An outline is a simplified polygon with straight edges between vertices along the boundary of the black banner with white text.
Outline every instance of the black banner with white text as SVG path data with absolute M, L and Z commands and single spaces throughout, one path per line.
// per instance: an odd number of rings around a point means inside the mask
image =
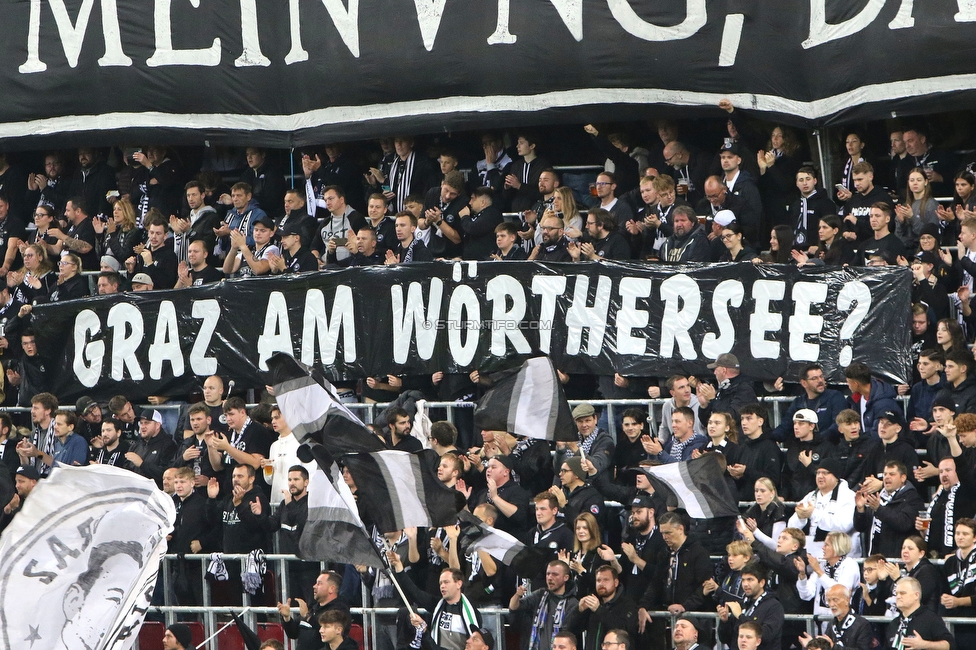
M 683 115 L 697 107 L 707 107 L 718 116 L 717 101 L 728 96 L 739 107 L 777 115 L 803 124 L 971 107 L 976 63 L 970 54 L 976 35 L 976 4 L 971 0 L 920 3 L 909 0 L 602 0 L 491 0 L 485 3 L 456 0 L 5 0 L 0 3 L 0 45 L 0 139 L 44 138 L 62 147 L 66 139 L 100 142 L 99 131 L 173 141 L 191 138 L 285 147 L 406 132 L 417 133 L 503 125 L 598 120 L 626 112 L 630 118 L 645 118 L 655 105 Z
M 206 376 L 217 373 L 243 386 L 264 386 L 268 359 L 276 352 L 286 352 L 308 364 L 321 366 L 332 380 L 411 374 L 487 372 L 513 366 L 532 355 L 549 354 L 557 368 L 567 373 L 664 377 L 677 372 L 711 374 L 705 366 L 723 352 L 733 352 L 740 360 L 744 374 L 756 379 L 792 378 L 803 363 L 820 362 L 831 382 L 843 382 L 843 370 L 852 360 L 868 363 L 874 371 L 902 384 L 910 380 L 910 272 L 903 268 L 810 268 L 745 264 L 689 266 L 624 263 L 546 264 L 530 262 L 440 263 L 436 262 L 228 281 L 189 289 L 107 296 L 35 307 L 34 322 L 41 354 L 58 369 L 53 386 L 60 397 L 183 394 L 196 390 Z

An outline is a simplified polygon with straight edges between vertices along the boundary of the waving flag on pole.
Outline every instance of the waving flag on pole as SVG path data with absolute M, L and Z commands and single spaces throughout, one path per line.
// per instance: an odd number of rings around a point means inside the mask
M 60 648 L 90 648 L 94 650 L 128 650 L 135 642 L 156 585 L 160 561 L 166 550 L 166 536 L 172 532 L 176 514 L 172 499 L 156 487 L 154 481 L 106 464 L 86 467 L 58 467 L 34 489 L 21 510 L 0 537 L 0 647 L 41 650 Z
M 541 356 L 528 359 L 521 367 L 496 373 L 491 376 L 492 385 L 479 402 L 474 412 L 474 424 L 477 429 L 504 431 L 517 435 L 553 441 L 573 442 L 578 440 L 578 433 L 569 405 L 555 369 L 548 357 Z
M 687 511 L 690 517 L 703 519 L 719 517 L 738 516 L 738 498 L 732 492 L 725 478 L 726 461 L 723 455 L 715 453 L 707 453 L 697 459 L 651 467 L 641 467 L 640 471 L 662 480 L 675 494 L 681 507 Z
M 277 403 L 297 440 L 304 443 L 310 440 L 320 443 L 334 456 L 349 453 L 380 451 L 385 448 L 384 443 L 349 409 L 336 398 L 334 387 L 322 377 L 314 377 L 310 369 L 289 355 L 277 352 L 267 361 Z
M 300 556 L 307 560 L 322 560 L 383 568 L 383 563 L 360 517 L 356 501 L 350 489 L 346 484 L 338 467 L 323 446 L 313 443 L 299 448 L 299 456 L 305 463 L 314 458 L 317 466 L 315 471 L 311 473 L 308 489 L 308 517 L 299 545 Z
M 360 510 L 367 512 L 379 531 L 385 533 L 409 527 L 440 527 L 453 525 L 456 521 L 458 511 L 455 490 L 444 485 L 436 476 L 436 468 L 440 457 L 432 450 L 423 450 L 416 453 L 388 450 L 379 452 L 348 455 L 341 459 L 356 482 Z

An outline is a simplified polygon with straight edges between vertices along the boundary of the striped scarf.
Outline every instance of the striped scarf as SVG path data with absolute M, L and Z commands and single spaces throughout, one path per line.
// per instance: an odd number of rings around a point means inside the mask
M 467 637 L 470 630 L 479 628 L 479 626 L 475 610 L 466 596 L 462 594 L 460 602 L 461 606 L 461 614 L 466 632 Z M 430 635 L 435 644 L 439 645 L 441 630 L 438 623 L 441 612 L 446 604 L 443 598 L 436 605 L 431 618 L 432 623 Z
M 391 187 L 396 196 L 394 200 L 394 212 L 399 212 L 404 210 L 404 205 L 407 197 L 410 193 L 410 186 L 414 169 L 414 164 L 417 153 L 412 151 L 405 160 L 397 157 L 393 161 L 390 172 Z
M 945 547 L 950 549 L 955 546 L 954 537 L 954 505 L 956 494 L 960 484 L 958 483 L 950 488 L 945 505 L 943 531 L 943 538 L 942 542 Z M 940 486 L 928 505 L 926 511 L 930 520 L 933 508 L 945 490 L 944 486 Z M 928 543 L 932 529 L 931 526 L 926 530 L 924 539 Z
M 548 614 L 548 602 L 551 594 L 547 589 L 543 594 L 541 599 L 532 625 L 529 645 L 527 650 L 541 650 L 542 646 L 540 636 L 547 622 Z M 552 638 L 560 632 L 565 619 L 565 611 L 567 598 L 561 598 L 553 612 L 552 637 L 548 646 L 551 647 Z

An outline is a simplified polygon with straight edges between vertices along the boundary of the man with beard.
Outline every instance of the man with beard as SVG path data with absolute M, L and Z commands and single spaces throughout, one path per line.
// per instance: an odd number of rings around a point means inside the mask
M 188 413 L 188 421 L 192 435 L 184 438 L 175 458 L 176 467 L 190 467 L 194 473 L 194 485 L 201 493 L 205 492 L 206 485 L 209 478 L 218 476 L 218 472 L 216 472 L 208 461 L 208 450 L 206 440 L 206 434 L 212 430 L 211 408 L 204 403 L 197 403 L 190 407 Z
M 85 205 L 89 206 L 93 214 L 111 214 L 111 207 L 107 199 L 108 193 L 117 189 L 116 178 L 113 169 L 103 160 L 97 157 L 95 149 L 90 148 L 79 148 L 78 153 L 78 167 L 75 171 L 69 184 L 68 196 L 83 196 Z
M 549 563 L 546 570 L 546 585 L 528 594 L 525 584 L 519 586 L 509 602 L 509 608 L 512 613 L 521 612 L 520 618 L 532 622 L 527 630 L 523 630 L 523 638 L 528 640 L 528 644 L 523 643 L 523 648 L 531 648 L 535 650 L 552 650 L 557 634 L 577 628 L 579 601 L 576 594 L 576 586 L 571 580 L 571 570 L 565 562 L 558 560 Z
M 126 467 L 127 462 L 125 457 L 129 450 L 128 442 L 121 440 L 122 432 L 122 424 L 114 418 L 101 423 L 100 444 L 99 448 L 93 445 L 90 464 L 99 464 L 112 465 L 118 467 Z
M 287 489 L 283 490 L 284 498 L 279 504 L 277 510 L 271 514 L 272 530 L 278 530 L 279 552 L 287 554 L 300 555 L 299 543 L 307 521 L 308 513 L 308 494 L 309 472 L 303 465 L 294 465 L 287 470 Z M 288 562 L 289 584 L 292 592 L 305 597 L 310 593 L 319 571 L 319 562 L 301 562 Z
M 874 646 L 873 632 L 871 623 L 851 610 L 851 593 L 845 585 L 835 584 L 826 590 L 825 599 L 833 617 L 829 622 L 825 635 L 820 635 L 816 638 L 825 638 L 829 640 L 832 646 L 844 648 L 846 650 L 871 650 Z M 812 638 L 805 631 L 799 639 L 804 649 Z
M 739 626 L 748 621 L 753 621 L 761 626 L 763 643 L 759 646 L 763 650 L 780 650 L 784 615 L 783 607 L 774 593 L 766 592 L 767 570 L 763 565 L 757 562 L 751 562 L 741 569 L 741 586 L 747 600 L 741 605 L 733 601 L 718 606 L 719 620 L 719 638 L 724 642 L 731 645 L 739 636 Z
M 312 601 L 309 606 L 303 599 L 296 599 L 299 606 L 300 619 L 294 616 L 290 604 L 279 603 L 277 607 L 282 618 L 282 625 L 288 638 L 297 640 L 297 650 L 321 650 L 322 645 L 317 622 L 320 615 L 328 610 L 349 613 L 349 605 L 338 596 L 343 577 L 334 572 L 323 572 L 318 575 L 312 589 Z
M 170 215 L 170 227 L 174 234 L 174 251 L 179 261 L 187 261 L 189 243 L 198 240 L 203 242 L 209 255 L 213 255 L 216 243 L 216 237 L 213 230 L 220 226 L 220 218 L 215 209 L 205 203 L 205 189 L 199 181 L 191 181 L 184 186 L 186 202 L 189 208 L 187 216 L 183 218 L 178 218 L 174 215 Z
M 500 210 L 494 203 L 494 196 L 490 187 L 478 187 L 473 191 L 469 200 L 469 205 L 459 211 L 461 232 L 463 233 L 463 259 L 468 260 L 487 261 L 495 246 L 495 227 L 504 220 Z
M 553 493 L 547 491 L 536 495 L 534 499 L 536 525 L 529 531 L 527 538 L 532 547 L 541 549 L 548 563 L 557 559 L 559 551 L 570 551 L 573 547 L 574 534 L 563 518 L 558 517 L 560 510 L 557 498 Z M 524 576 L 539 584 L 544 578 L 544 572 L 540 571 L 537 576 Z
M 27 178 L 27 186 L 26 205 L 34 207 L 42 204 L 52 206 L 55 214 L 62 214 L 68 197 L 69 181 L 63 175 L 64 163 L 60 153 L 50 153 L 45 156 L 44 174 L 29 174 Z
M 656 526 L 654 501 L 649 494 L 638 492 L 628 504 L 630 510 L 629 527 L 625 534 L 625 540 L 621 544 L 620 567 L 626 593 L 635 600 L 641 598 L 645 592 L 660 557 L 667 549 L 662 537 Z
M 621 589 L 618 571 L 612 566 L 603 565 L 595 571 L 595 593 L 584 596 L 579 601 L 578 608 L 580 613 L 579 628 L 584 631 L 584 650 L 600 650 L 605 634 L 614 629 L 623 629 L 633 638 L 637 633 L 637 607 L 635 601 Z
M 972 485 L 962 485 L 956 471 L 956 460 L 950 456 L 942 459 L 938 466 L 940 486 L 925 509 L 926 515 L 925 521 L 919 516 L 915 521 L 915 528 L 924 539 L 930 553 L 935 557 L 944 557 L 953 552 L 955 545 L 954 538 L 958 523 L 968 514 L 976 510 L 976 497 Z
M 694 206 L 703 198 L 703 187 L 708 174 L 709 161 L 703 156 L 697 154 L 692 154 L 684 144 L 675 140 L 666 144 L 663 153 L 665 163 L 675 170 L 675 177 L 678 196 Z
M 827 387 L 823 369 L 819 364 L 811 363 L 802 367 L 798 374 L 798 380 L 803 392 L 792 401 L 783 417 L 782 423 L 772 431 L 772 435 L 777 441 L 782 442 L 788 439 L 793 429 L 793 417 L 800 409 L 808 409 L 816 413 L 818 419 L 817 428 L 826 439 L 833 441 L 836 437 L 835 417 L 846 408 L 846 400 L 840 392 Z
M 522 217 L 525 230 L 521 233 L 525 244 L 527 253 L 531 252 L 532 247 L 543 242 L 543 234 L 540 228 L 540 222 L 547 211 L 552 210 L 556 190 L 560 185 L 560 180 L 557 172 L 552 169 L 545 169 L 539 174 L 538 189 L 541 196 L 531 207 L 522 213 Z
M 709 261 L 709 246 L 704 230 L 698 223 L 693 209 L 687 206 L 676 206 L 673 211 L 673 234 L 662 245 L 660 249 L 660 261 L 674 263 L 699 262 L 705 263 Z
M 585 223 L 587 236 L 581 244 L 570 243 L 567 248 L 574 261 L 625 260 L 630 259 L 630 248 L 628 243 L 617 231 L 618 222 L 616 216 L 601 208 L 595 208 L 588 212 Z
M 403 574 L 403 564 L 399 556 L 391 555 L 391 566 L 400 577 L 399 581 L 412 604 L 430 612 L 430 622 L 424 620 L 435 648 L 446 650 L 463 650 L 473 628 L 478 629 L 482 628 L 482 616 L 462 592 L 464 577 L 459 569 L 447 568 L 442 570 L 439 580 L 440 599 L 416 587 L 411 579 Z
M 567 248 L 567 242 L 564 237 L 564 226 L 561 218 L 553 216 L 542 218 L 540 228 L 542 243 L 536 246 L 528 257 L 529 260 L 536 260 L 544 262 L 571 262 L 572 258 Z

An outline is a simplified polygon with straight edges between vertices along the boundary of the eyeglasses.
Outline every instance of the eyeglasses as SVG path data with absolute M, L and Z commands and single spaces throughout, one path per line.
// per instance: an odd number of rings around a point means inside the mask
M 77 265 L 73 262 L 65 260 L 60 260 L 58 263 L 59 266 L 75 266 Z
M 733 234 L 724 234 L 720 236 L 723 241 L 728 241 L 732 239 L 734 236 Z
M 568 468 L 563 468 L 559 470 L 559 474 L 571 472 L 572 470 Z
M 615 646 L 622 645 L 622 643 L 620 642 L 614 642 L 604 641 L 601 643 L 601 647 Z
M 608 186 L 614 184 L 610 182 L 599 182 L 599 181 L 594 184 L 597 186 Z

